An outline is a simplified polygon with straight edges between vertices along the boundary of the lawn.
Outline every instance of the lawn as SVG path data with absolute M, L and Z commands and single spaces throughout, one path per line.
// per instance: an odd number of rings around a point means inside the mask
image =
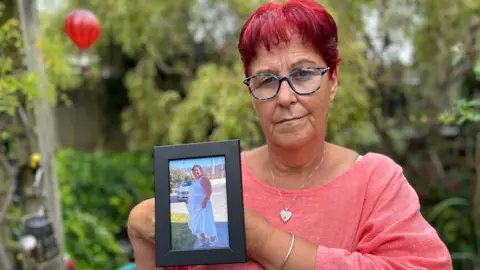
M 196 238 L 193 234 L 192 236 L 190 229 L 188 227 L 188 215 L 186 214 L 175 213 L 171 213 L 171 221 L 172 243 L 172 250 L 179 249 L 189 249 L 193 248 Z

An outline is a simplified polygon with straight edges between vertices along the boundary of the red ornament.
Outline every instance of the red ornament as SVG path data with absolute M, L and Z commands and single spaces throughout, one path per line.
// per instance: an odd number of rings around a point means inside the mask
M 83 9 L 79 9 L 71 12 L 66 18 L 64 22 L 64 30 L 71 40 L 71 41 L 75 43 L 80 50 L 84 51 L 88 49 L 99 37 L 101 30 L 99 22 L 95 15 L 91 11 Z

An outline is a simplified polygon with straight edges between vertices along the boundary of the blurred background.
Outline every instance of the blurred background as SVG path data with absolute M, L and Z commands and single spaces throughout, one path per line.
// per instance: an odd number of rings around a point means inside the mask
M 133 259 L 125 227 L 129 212 L 136 203 L 153 196 L 152 146 L 239 138 L 244 150 L 264 144 L 258 121 L 250 105 L 249 93 L 242 83 L 244 77 L 236 48 L 239 31 L 247 17 L 265 0 L 180 0 L 170 1 L 148 0 L 139 1 L 121 0 L 0 0 L 0 259 L 0 269 L 26 269 L 44 262 L 46 269 L 118 269 Z M 450 250 L 456 269 L 480 269 L 480 57 L 480 1 L 470 0 L 321 0 L 338 24 L 341 63 L 340 68 L 340 89 L 331 109 L 328 130 L 328 141 L 356 149 L 359 153 L 376 152 L 388 155 L 404 168 L 404 172 L 419 195 L 424 216 L 435 228 Z M 101 31 L 100 36 L 88 49 L 81 52 L 65 31 L 64 20 L 75 9 L 88 9 L 97 17 Z M 94 20 L 85 15 L 76 18 L 85 23 L 87 37 L 96 31 Z M 65 266 L 52 262 L 62 256 Z M 35 249 L 33 243 L 41 243 L 42 250 Z M 52 234 L 58 236 L 56 244 L 51 241 Z M 33 214 L 47 219 L 32 219 Z

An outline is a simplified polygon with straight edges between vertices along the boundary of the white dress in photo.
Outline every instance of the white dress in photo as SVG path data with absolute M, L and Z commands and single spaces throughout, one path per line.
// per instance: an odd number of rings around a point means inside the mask
M 210 199 L 208 200 L 205 208 L 202 208 L 202 201 L 204 200 L 206 193 L 200 182 L 201 176 L 200 179 L 196 179 L 189 188 L 188 211 L 189 212 L 188 223 L 189 229 L 191 230 L 192 234 L 197 236 L 197 238 L 201 238 L 201 234 L 203 233 L 206 239 L 206 242 L 208 242 L 210 237 L 217 237 L 216 227 L 214 217 L 212 205 Z

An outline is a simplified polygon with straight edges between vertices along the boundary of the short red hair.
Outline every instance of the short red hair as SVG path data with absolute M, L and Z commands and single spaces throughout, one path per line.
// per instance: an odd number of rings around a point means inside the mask
M 331 70 L 330 76 L 336 70 L 340 61 L 338 49 L 338 40 L 337 27 L 333 18 L 323 6 L 313 0 L 288 0 L 285 4 L 277 3 L 267 3 L 259 7 L 246 22 L 242 29 L 239 40 L 238 47 L 246 77 L 250 76 L 250 64 L 256 56 L 258 46 L 262 41 L 268 51 L 272 44 L 277 45 L 282 42 L 288 43 L 290 40 L 290 33 L 293 31 L 300 34 L 304 42 L 310 43 L 324 60 Z

